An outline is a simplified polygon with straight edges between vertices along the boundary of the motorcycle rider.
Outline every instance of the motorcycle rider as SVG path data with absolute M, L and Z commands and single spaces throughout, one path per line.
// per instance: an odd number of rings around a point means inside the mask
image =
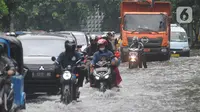
M 5 68 L 7 64 L 8 68 L 7 66 L 8 69 L 5 71 L 7 71 L 7 75 L 11 76 L 11 75 L 15 74 L 16 71 L 15 66 L 12 60 L 11 60 L 3 54 L 6 52 L 4 51 L 5 47 L 6 46 L 2 43 L 0 43 L 0 67 L 2 72 L 3 68 Z
M 89 56 L 93 56 L 93 55 L 97 50 L 97 46 L 98 36 L 94 35 L 91 35 L 90 41 L 91 45 L 86 49 L 86 53 L 87 52 Z
M 90 71 L 91 69 L 90 73 L 93 73 L 94 65 L 100 60 L 101 60 L 102 57 L 105 56 L 108 58 L 113 56 L 114 55 L 111 51 L 107 49 L 108 42 L 104 39 L 99 39 L 97 43 L 98 43 L 98 51 L 94 53 L 92 63 L 91 61 L 90 69 L 91 67 Z M 118 59 L 115 57 L 114 57 L 111 62 L 112 66 L 113 64 L 114 72 L 116 67 L 117 69 Z M 90 84 L 91 87 L 94 86 L 94 82 L 95 83 L 93 78 L 94 78 L 92 74 L 90 76 L 90 82 L 91 86 Z M 117 86 L 121 81 L 122 80 L 118 81 L 115 80 L 114 84 Z M 117 75 L 116 73 L 113 74 Z
M 115 46 L 113 42 L 113 36 L 111 32 L 106 33 L 108 34 L 102 36 L 103 39 L 107 40 L 108 44 L 106 47 L 106 48 L 114 54 L 115 48 Z
M 139 42 L 138 38 L 133 38 L 133 46 L 131 46 L 139 49 L 138 57 L 139 59 L 139 68 L 142 68 L 142 63 L 145 69 L 146 67 L 147 69 L 146 58 L 144 50 L 144 46 L 142 42 Z
M 5 50 L 4 52 L 5 48 L 5 45 L 2 43 L 0 43 L 0 69 L 1 67 L 0 71 L 2 72 L 6 72 L 7 73 L 2 75 L 6 75 L 10 76 L 14 75 L 16 73 L 16 69 L 14 64 L 12 60 L 10 60 L 5 54 L 4 56 Z M 0 104 L 2 104 L 3 100 L 2 102 L 2 98 L 0 98 Z M 9 77 L 7 80 L 9 83 L 11 81 Z
M 81 54 L 74 49 L 76 49 L 76 45 L 75 41 L 66 40 L 64 46 L 65 44 L 65 51 L 61 53 L 60 54 L 57 59 L 57 61 L 60 65 L 61 66 L 63 67 L 61 68 L 66 68 L 68 64 L 69 65 L 73 65 L 71 66 L 75 65 L 76 62 L 82 58 Z M 79 90 L 80 89 L 78 88 L 83 86 L 83 82 L 84 78 L 87 73 L 85 70 L 85 68 L 81 69 L 77 69 L 78 75 L 79 73 L 78 85 L 77 89 L 78 93 L 78 95 L 80 94 Z M 59 72 L 61 74 L 62 69 L 61 71 L 60 68 L 57 68 L 58 71 L 56 72 Z

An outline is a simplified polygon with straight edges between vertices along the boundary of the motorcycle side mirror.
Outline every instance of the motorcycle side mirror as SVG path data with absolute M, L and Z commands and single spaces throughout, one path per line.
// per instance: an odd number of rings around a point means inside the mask
M 52 58 L 51 56 L 51 60 L 54 61 L 57 59 L 53 56 Z

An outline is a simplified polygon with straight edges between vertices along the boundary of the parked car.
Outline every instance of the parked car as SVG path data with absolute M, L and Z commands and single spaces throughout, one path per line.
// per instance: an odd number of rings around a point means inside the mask
M 186 56 L 189 57 L 190 55 L 190 51 L 188 39 L 189 39 L 185 30 L 180 26 L 175 24 L 171 24 L 171 33 L 170 46 L 171 56 L 176 57 L 182 56 Z
M 28 72 L 26 76 L 24 81 L 25 85 L 25 92 L 29 94 L 31 94 L 37 92 L 44 92 L 50 94 L 56 94 L 59 92 L 60 82 L 60 74 L 55 74 L 55 66 L 52 61 L 50 57 L 54 56 L 58 57 L 60 53 L 64 51 L 65 50 L 64 46 L 64 42 L 69 39 L 62 35 L 56 34 L 25 34 L 27 35 L 22 35 L 18 37 L 17 38 L 21 41 L 23 48 L 24 63 L 26 68 L 28 69 Z

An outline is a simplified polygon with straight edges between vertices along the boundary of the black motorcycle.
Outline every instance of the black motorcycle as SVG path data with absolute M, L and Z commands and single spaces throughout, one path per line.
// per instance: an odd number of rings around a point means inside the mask
M 7 73 L 8 72 L 4 72 L 7 70 L 8 66 L 6 64 L 6 67 L 4 67 L 3 71 L 0 71 L 0 112 L 12 112 L 15 110 L 11 107 L 13 107 L 14 96 L 13 85 L 11 82 L 10 77 L 12 76 L 8 76 Z
M 73 65 L 69 65 L 65 68 L 62 68 L 61 66 L 61 68 L 63 72 L 62 71 L 62 76 L 60 77 L 61 87 L 61 101 L 65 103 L 66 104 L 68 104 L 74 100 L 78 100 L 76 99 L 79 98 L 80 93 L 79 93 L 77 88 L 79 87 L 77 86 L 79 74 L 76 73 L 77 70 L 75 69 L 79 69 L 82 68 L 81 63 L 81 62 L 83 59 L 83 58 L 79 60 L 78 60 L 75 65 L 71 66 Z M 55 57 L 52 57 L 52 61 L 53 61 L 57 64 L 59 65 L 59 63 L 57 62 Z
M 96 87 L 100 88 L 99 89 L 99 91 L 104 92 L 107 90 L 105 89 L 111 89 L 112 87 L 114 76 L 112 69 L 111 63 L 111 59 L 115 57 L 111 57 L 111 58 L 103 60 L 98 61 L 95 65 L 94 67 L 93 74 L 94 79 Z

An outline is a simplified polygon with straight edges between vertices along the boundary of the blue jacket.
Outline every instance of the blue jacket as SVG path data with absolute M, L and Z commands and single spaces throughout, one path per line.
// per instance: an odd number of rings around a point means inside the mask
M 107 50 L 103 51 L 105 52 L 98 51 L 94 53 L 92 62 L 90 63 L 94 65 L 99 61 L 99 59 L 100 61 L 102 57 L 104 57 L 108 58 L 114 55 L 111 51 Z

